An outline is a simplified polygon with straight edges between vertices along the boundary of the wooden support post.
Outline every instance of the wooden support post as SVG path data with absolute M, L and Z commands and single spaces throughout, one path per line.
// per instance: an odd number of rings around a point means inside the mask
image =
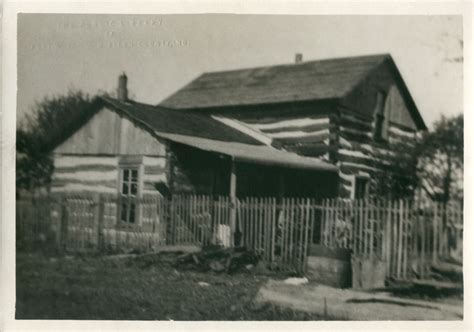
M 229 188 L 230 206 L 230 230 L 231 228 L 230 235 L 231 237 L 230 242 L 230 246 L 233 247 L 234 246 L 234 242 L 236 227 L 236 187 L 237 183 L 236 182 L 237 179 L 236 174 L 236 165 L 234 159 L 231 160 L 230 173 L 230 184 Z
M 93 241 L 96 246 L 96 250 L 100 253 L 100 239 L 101 235 L 100 234 L 101 232 L 99 219 L 101 214 L 100 211 L 101 196 L 99 193 L 95 193 L 93 197 L 93 207 L 94 207 L 93 211 L 93 215 L 94 219 L 93 229 L 95 228 L 97 232 L 95 241 Z

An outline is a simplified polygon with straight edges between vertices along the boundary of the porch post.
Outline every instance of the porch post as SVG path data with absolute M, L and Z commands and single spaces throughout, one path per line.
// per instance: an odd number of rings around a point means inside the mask
M 234 240 L 236 228 L 236 202 L 237 204 L 236 195 L 236 167 L 234 158 L 231 159 L 230 172 L 230 179 L 229 194 L 231 206 L 230 207 L 230 221 L 231 235 L 230 244 L 233 248 L 234 244 Z
M 285 195 L 285 185 L 284 180 L 283 169 L 279 169 L 278 172 L 278 199 L 280 203 L 281 201 Z

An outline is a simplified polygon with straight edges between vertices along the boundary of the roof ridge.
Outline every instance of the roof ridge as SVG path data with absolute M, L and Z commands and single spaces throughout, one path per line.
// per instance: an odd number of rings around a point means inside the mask
M 100 98 L 106 101 L 114 103 L 127 103 L 132 104 L 128 106 L 130 106 L 134 105 L 141 106 L 158 109 L 174 111 L 171 108 L 163 106 L 159 104 L 149 104 L 137 101 L 132 99 L 128 99 L 125 101 L 123 101 L 113 97 L 105 95 L 98 96 L 98 98 Z
M 378 54 L 371 54 L 351 56 L 343 56 L 334 58 L 314 59 L 316 60 L 303 61 L 300 63 L 285 63 L 269 65 L 240 68 L 225 70 L 215 70 L 202 72 L 196 79 L 208 74 L 227 73 L 250 70 L 248 71 L 259 69 L 279 67 L 286 67 L 284 66 L 292 67 L 305 65 L 313 63 L 335 61 L 341 61 L 351 59 L 374 58 L 380 57 L 381 58 L 391 58 L 391 53 L 380 53 Z

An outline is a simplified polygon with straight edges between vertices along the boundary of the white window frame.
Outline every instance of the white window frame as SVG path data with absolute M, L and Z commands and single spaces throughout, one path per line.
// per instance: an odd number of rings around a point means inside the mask
M 137 206 L 136 200 L 140 199 L 142 195 L 143 185 L 143 163 L 132 163 L 124 162 L 119 164 L 119 183 L 118 192 L 121 199 L 118 217 L 120 225 L 125 226 L 129 226 L 140 225 L 141 221 L 140 205 Z M 124 221 L 123 217 L 123 208 L 125 203 L 126 205 L 126 216 Z M 136 181 L 133 180 L 133 171 L 136 171 Z M 134 184 L 136 185 L 135 193 L 132 193 L 132 189 Z M 128 185 L 125 193 L 124 191 L 124 185 Z M 128 173 L 127 179 L 125 181 L 125 175 L 127 171 Z

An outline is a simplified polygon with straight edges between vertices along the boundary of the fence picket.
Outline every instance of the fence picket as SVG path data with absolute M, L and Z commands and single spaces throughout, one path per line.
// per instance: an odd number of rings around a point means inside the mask
M 404 215 L 404 225 L 403 230 L 404 234 L 403 241 L 403 265 L 402 272 L 403 278 L 406 278 L 407 274 L 408 266 L 408 259 L 407 261 L 408 255 L 409 233 L 409 228 L 410 224 L 409 215 L 410 207 L 407 200 L 404 200 L 404 208 L 405 206 Z

